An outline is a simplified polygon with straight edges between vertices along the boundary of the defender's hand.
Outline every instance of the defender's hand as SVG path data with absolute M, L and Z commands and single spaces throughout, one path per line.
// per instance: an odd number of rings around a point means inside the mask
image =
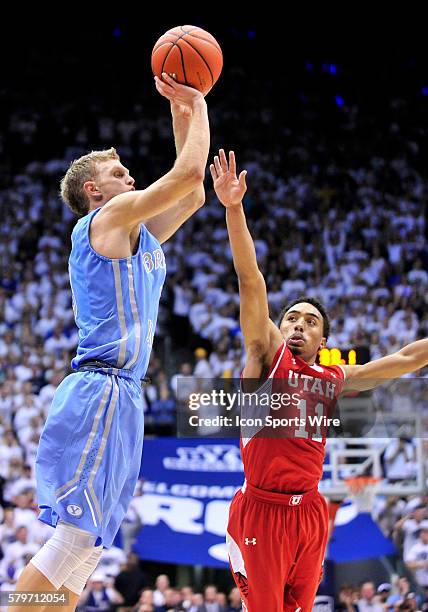
M 246 182 L 246 170 L 241 171 L 238 179 L 236 173 L 236 165 L 235 156 L 233 151 L 229 151 L 229 162 L 227 159 L 224 150 L 220 148 L 219 155 L 214 157 L 214 164 L 210 164 L 210 170 L 213 181 L 214 189 L 221 203 L 226 207 L 232 207 L 241 203 L 247 189 Z

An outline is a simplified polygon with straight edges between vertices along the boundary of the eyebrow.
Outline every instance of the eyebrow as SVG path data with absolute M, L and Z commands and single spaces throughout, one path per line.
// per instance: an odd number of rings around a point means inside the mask
M 111 170 L 111 172 L 122 171 L 124 170 L 125 172 L 129 173 L 129 170 L 123 166 L 114 166 Z
M 315 317 L 316 319 L 320 319 L 320 318 L 317 314 L 313 313 L 303 313 L 306 315 Z M 299 311 L 295 310 L 291 310 L 286 313 L 286 315 L 292 314 L 290 313 L 303 314 Z

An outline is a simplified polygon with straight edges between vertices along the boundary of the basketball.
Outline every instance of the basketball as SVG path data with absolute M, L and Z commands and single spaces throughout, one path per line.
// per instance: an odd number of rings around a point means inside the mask
M 169 74 L 179 83 L 190 86 L 199 90 L 205 95 L 209 92 L 220 76 L 223 64 L 223 56 L 220 46 L 214 37 L 206 31 L 196 26 L 186 25 L 172 28 L 160 37 L 153 48 L 151 59 L 152 73 L 160 78 L 163 71 Z

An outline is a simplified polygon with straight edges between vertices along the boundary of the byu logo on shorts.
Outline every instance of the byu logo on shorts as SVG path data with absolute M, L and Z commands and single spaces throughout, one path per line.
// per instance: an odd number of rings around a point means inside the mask
M 68 513 L 72 516 L 76 518 L 80 518 L 81 517 L 83 513 L 83 509 L 78 505 L 74 504 L 69 504 L 66 509 Z
M 290 500 L 289 505 L 298 505 L 301 503 L 302 499 L 303 496 L 301 495 L 293 495 Z
M 256 545 L 257 541 L 256 543 L 256 538 L 251 538 L 253 539 L 247 538 L 245 538 L 245 543 L 248 547 L 249 544 Z

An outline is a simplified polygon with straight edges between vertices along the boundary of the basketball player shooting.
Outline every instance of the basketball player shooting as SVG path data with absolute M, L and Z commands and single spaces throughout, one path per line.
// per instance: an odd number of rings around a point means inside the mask
M 163 73 L 163 82 L 156 77 L 156 90 L 170 101 L 178 156 L 172 169 L 144 190 L 135 191 L 134 181 L 114 149 L 90 153 L 73 162 L 61 183 L 62 198 L 81 218 L 74 227 L 69 267 L 74 313 L 79 332 L 77 354 L 71 363 L 75 372 L 65 378 L 56 391 L 40 441 L 36 462 L 37 492 L 41 521 L 56 527 L 54 534 L 26 566 L 17 583 L 17 591 L 46 592 L 60 589 L 68 594 L 69 602 L 62 610 L 74 610 L 88 578 L 95 569 L 103 549 L 111 546 L 133 495 L 141 463 L 144 423 L 140 381 L 146 373 L 152 346 L 160 296 L 165 277 L 165 261 L 161 246 L 204 201 L 203 181 L 209 148 L 209 128 L 206 103 L 202 94 L 195 89 L 180 85 Z M 22 606 L 15 605 L 10 610 L 20 610 Z
M 227 540 L 230 563 L 236 583 L 240 589 L 244 607 L 249 612 L 264 610 L 271 612 L 308 612 L 312 609 L 315 596 L 321 577 L 328 532 L 328 514 L 326 502 L 317 489 L 321 478 L 326 438 L 311 435 L 300 426 L 292 436 L 269 438 L 260 431 L 251 438 L 241 437 L 241 451 L 246 479 L 243 487 L 235 496 L 230 507 Z M 286 306 L 280 316 L 279 327 L 270 319 L 265 281 L 257 265 L 255 247 L 247 226 L 242 201 L 247 188 L 245 169 L 237 178 L 234 152 L 229 152 L 229 159 L 221 149 L 210 168 L 217 196 L 226 209 L 226 221 L 235 270 L 238 276 L 240 297 L 240 321 L 245 343 L 246 359 L 243 375 L 243 384 L 250 379 L 257 380 L 262 388 L 269 390 L 278 382 L 283 383 L 281 388 L 300 395 L 294 411 L 300 415 L 312 405 L 318 413 L 329 410 L 343 387 L 358 390 L 372 389 L 386 379 L 396 378 L 428 364 L 428 339 L 413 342 L 397 352 L 364 365 L 320 367 L 315 363 L 318 351 L 326 345 L 329 332 L 329 318 L 321 303 L 311 298 L 301 298 Z

